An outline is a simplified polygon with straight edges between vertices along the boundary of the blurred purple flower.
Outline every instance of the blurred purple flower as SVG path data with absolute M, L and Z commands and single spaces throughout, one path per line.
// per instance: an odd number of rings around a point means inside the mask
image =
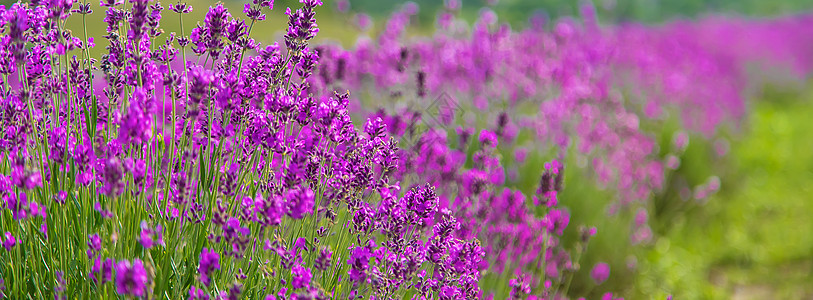
M 116 278 L 115 280 L 117 293 L 126 296 L 137 297 L 141 297 L 145 295 L 148 278 L 146 271 L 142 262 L 140 259 L 135 259 L 132 264 L 127 260 L 120 261 L 116 266 Z
M 610 274 L 610 266 L 603 262 L 600 262 L 595 265 L 591 272 L 591 276 L 595 282 L 596 284 L 600 284 L 607 280 Z

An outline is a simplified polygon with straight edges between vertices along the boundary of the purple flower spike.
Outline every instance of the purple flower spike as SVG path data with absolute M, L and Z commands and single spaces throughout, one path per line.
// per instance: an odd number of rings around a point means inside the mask
M 148 279 L 148 277 L 142 261 L 139 259 L 135 259 L 132 264 L 127 260 L 123 260 L 118 263 L 116 267 L 116 289 L 118 294 L 129 296 L 141 297 L 145 295 L 145 289 Z
M 215 269 L 220 270 L 219 254 L 213 250 L 209 250 L 206 248 L 204 248 L 200 256 L 200 261 L 198 270 L 200 277 L 201 282 L 208 286 L 211 284 L 211 280 L 209 276 Z
M 298 289 L 303 288 L 309 286 L 312 276 L 310 268 L 306 268 L 301 265 L 297 264 L 291 269 L 292 275 L 292 280 L 291 282 L 294 289 Z
M 108 258 L 102 262 L 101 255 L 94 260 L 94 265 L 91 270 L 92 280 L 98 284 L 98 278 L 101 277 L 101 285 L 112 280 L 113 259 Z
M 597 264 L 596 264 L 591 272 L 591 276 L 596 283 L 596 284 L 600 284 L 607 280 L 610 274 L 610 267 L 605 263 L 601 262 Z
M 3 242 L 3 247 L 6 248 L 7 251 L 11 251 L 11 248 L 16 244 L 16 240 L 14 236 L 9 232 L 5 232 L 5 238 Z
M 191 300 L 209 300 L 210 298 L 208 294 L 206 294 L 205 290 L 194 287 L 196 286 L 191 286 L 189 291 L 189 295 L 188 299 Z
M 307 187 L 298 186 L 288 191 L 287 196 L 288 215 L 292 218 L 297 219 L 302 219 L 307 213 L 311 213 L 313 211 L 314 201 L 314 191 Z

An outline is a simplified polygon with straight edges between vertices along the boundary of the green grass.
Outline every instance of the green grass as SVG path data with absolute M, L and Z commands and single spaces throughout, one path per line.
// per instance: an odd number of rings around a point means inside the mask
M 658 291 L 672 293 L 679 299 L 758 299 L 773 298 L 796 299 L 813 297 L 813 288 L 809 284 L 813 279 L 813 221 L 810 217 L 813 213 L 813 150 L 813 87 L 800 92 L 782 92 L 777 89 L 768 89 L 750 108 L 750 114 L 745 121 L 741 138 L 735 138 L 729 155 L 722 164 L 724 168 L 717 170 L 722 180 L 722 190 L 705 205 L 693 208 L 671 221 L 661 238 L 639 258 L 645 261 L 636 279 L 635 288 L 628 296 L 633 299 L 646 298 Z M 698 147 L 694 139 L 691 147 Z

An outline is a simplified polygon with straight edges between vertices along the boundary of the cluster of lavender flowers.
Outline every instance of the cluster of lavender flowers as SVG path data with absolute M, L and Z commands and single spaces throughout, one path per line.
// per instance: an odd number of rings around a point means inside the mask
M 391 16 L 374 40 L 363 36 L 352 50 L 333 45 L 319 46 L 324 60 L 311 80 L 314 87 L 326 92 L 347 88 L 366 92 L 354 94 L 372 105 L 353 107 L 358 114 L 382 118 L 391 134 L 409 142 L 400 150 L 399 169 L 394 175 L 404 184 L 418 178 L 436 185 L 441 205 L 464 221 L 456 234 L 462 238 L 477 238 L 483 243 L 487 258 L 481 267 L 487 280 L 495 274 L 498 284 L 484 284 L 484 290 L 498 295 L 555 297 L 567 292 L 571 275 L 580 269 L 578 259 L 595 229 L 579 229 L 579 243 L 569 249 L 561 246 L 558 238 L 569 221 L 568 211 L 558 206 L 557 192 L 562 188 L 564 158 L 576 153 L 576 161 L 585 161 L 600 185 L 613 187 L 620 201 L 608 209 L 612 212 L 626 207 L 636 211 L 630 239 L 633 244 L 646 243 L 654 237 L 648 222 L 647 201 L 662 191 L 670 172 L 677 169 L 691 133 L 715 140 L 718 155 L 725 155 L 725 141 L 718 138 L 719 128 L 739 119 L 744 112 L 749 65 L 783 65 L 804 76 L 813 68 L 809 55 L 813 48 L 810 16 L 798 16 L 758 22 L 716 18 L 666 24 L 661 27 L 630 25 L 599 27 L 592 6 L 583 6 L 584 22 L 566 18 L 548 27 L 544 18 L 531 18 L 529 28 L 517 32 L 498 23 L 495 13 L 485 8 L 471 28 L 455 16 L 461 7 L 459 1 L 446 1 L 446 8 L 438 17 L 436 34 L 430 39 L 407 40 L 405 32 L 418 7 L 410 2 Z M 681 186 L 681 195 L 702 201 L 721 187 L 718 177 L 697 186 Z M 660 149 L 657 134 L 647 127 L 662 128 L 674 117 L 682 126 L 666 149 Z M 518 173 L 528 156 L 555 158 L 537 173 Z M 517 178 L 541 176 L 538 192 L 524 194 L 516 188 Z M 591 272 L 596 282 L 603 282 L 609 274 L 606 264 L 600 264 Z M 364 14 L 357 17 L 361 29 L 370 27 Z M 515 157 L 506 159 L 498 153 L 513 153 Z
M 587 6 L 584 25 L 565 19 L 546 32 L 542 19 L 533 19 L 531 28 L 516 32 L 498 24 L 495 13 L 485 10 L 470 32 L 456 16 L 461 3 L 450 0 L 438 19 L 439 33 L 431 39 L 405 43 L 404 33 L 418 6 L 410 3 L 391 17 L 377 41 L 363 39 L 353 51 L 330 45 L 311 45 L 319 30 L 314 15 L 322 0 L 300 0 L 302 8 L 286 11 L 288 23 L 283 42 L 264 45 L 250 35 L 274 5 L 273 0 L 253 0 L 237 18 L 221 2 L 210 7 L 203 21 L 186 33 L 183 20 L 193 7 L 181 1 L 167 6 L 148 0 L 102 0 L 99 8 L 70 0 L 53 0 L 0 6 L 0 212 L 0 298 L 71 298 L 110 297 L 186 299 L 462 299 L 501 298 L 554 299 L 584 294 L 568 290 L 596 228 L 580 226 L 574 245 L 562 243 L 571 215 L 559 194 L 565 186 L 564 163 L 572 146 L 586 159 L 602 184 L 615 187 L 623 206 L 638 205 L 662 187 L 665 172 L 678 166 L 689 135 L 679 132 L 665 156 L 640 122 L 655 120 L 672 108 L 693 110 L 683 118 L 685 130 L 712 136 L 725 118 L 737 118 L 743 109 L 744 64 L 757 58 L 793 62 L 800 73 L 809 70 L 813 61 L 801 57 L 813 46 L 796 35 L 811 29 L 809 17 L 752 25 L 723 20 L 656 30 L 631 26 L 601 29 Z M 106 35 L 96 38 L 67 29 L 67 20 L 92 14 L 93 8 L 105 10 Z M 717 50 L 725 45 L 705 42 L 755 29 L 759 41 L 784 41 L 769 45 L 744 41 L 748 51 Z M 632 242 L 645 242 L 652 237 L 645 208 L 636 214 Z M 550 160 L 536 173 L 518 173 L 529 155 Z M 427 107 L 439 94 L 449 96 L 432 117 L 406 103 Z M 597 285 L 609 278 L 609 266 L 601 262 L 588 270 Z M 696 188 L 693 196 L 703 199 L 720 187 L 718 178 Z M 536 191 L 522 192 L 514 182 L 521 177 L 539 178 Z M 365 107 L 358 95 L 397 107 Z M 471 119 L 455 113 L 473 108 L 489 113 Z M 182 32 L 164 32 L 160 23 L 178 21 Z M 90 55 L 97 42 L 106 49 L 99 58 Z M 430 116 L 437 126 L 430 128 L 420 124 Z M 369 18 L 360 17 L 360 28 L 369 27 Z M 339 1 L 340 11 L 348 11 L 348 2 Z M 364 117 L 355 126 L 350 116 Z M 518 139 L 525 132 L 536 139 Z
M 566 295 L 574 274 L 579 270 L 578 257 L 586 248 L 590 237 L 596 233 L 596 228 L 581 228 L 579 242 L 575 245 L 563 245 L 559 240 L 569 222 L 569 212 L 559 206 L 557 194 L 563 187 L 563 165 L 556 159 L 547 164 L 543 173 L 529 176 L 540 176 L 539 185 L 535 195 L 527 197 L 520 190 L 507 186 L 506 169 L 499 154 L 498 147 L 501 142 L 511 142 L 516 133 L 516 125 L 509 123 L 509 113 L 504 112 L 499 115 L 496 126 L 478 131 L 476 127 L 459 127 L 454 131 L 456 139 L 449 139 L 444 128 L 431 128 L 425 132 L 417 132 L 423 112 L 409 109 L 391 113 L 379 108 L 372 115 L 386 123 L 391 135 L 414 141 L 399 151 L 400 168 L 394 175 L 405 184 L 417 184 L 414 179 L 427 180 L 438 188 L 441 207 L 448 208 L 462 223 L 454 234 L 463 239 L 475 238 L 483 243 L 486 259 L 478 266 L 484 275 L 483 288 L 490 298 L 512 298 L 547 299 Z M 404 31 L 409 14 L 416 10 L 408 5 L 403 13 L 394 14 L 379 40 L 377 49 L 365 48 L 366 44 L 352 52 L 329 46 L 321 46 L 320 50 L 330 57 L 319 69 L 313 84 L 326 91 L 352 85 L 353 89 L 364 89 L 371 74 L 376 87 L 384 87 L 384 94 L 377 97 L 392 98 L 396 101 L 403 101 L 404 80 L 417 80 L 411 92 L 422 101 L 447 99 L 428 99 L 427 74 L 437 70 L 411 72 L 414 66 L 411 50 L 399 44 L 397 37 Z M 447 51 L 451 55 L 470 55 L 471 49 L 448 48 L 444 45 L 433 49 L 424 49 L 433 60 L 432 51 Z M 453 111 L 440 111 L 434 118 L 441 118 L 444 125 L 454 125 Z M 480 84 L 482 80 L 474 80 L 441 73 L 446 79 L 455 80 L 461 84 Z M 452 93 L 466 93 L 466 87 L 460 89 L 450 88 Z M 480 52 L 485 57 L 491 54 Z
M 348 91 L 323 93 L 308 80 L 319 64 L 321 53 L 309 45 L 319 30 L 314 16 L 321 0 L 301 0 L 302 8 L 286 11 L 288 22 L 283 44 L 263 45 L 251 37 L 251 30 L 273 6 L 273 0 L 257 0 L 244 6 L 245 19 L 237 17 L 220 3 L 210 7 L 204 20 L 187 34 L 183 29 L 184 16 L 193 8 L 182 2 L 167 6 L 148 0 L 102 0 L 107 29 L 104 55 L 92 58 L 89 51 L 100 39 L 66 29 L 66 19 L 93 13 L 90 4 L 61 0 L 0 6 L 1 113 L 0 158 L 0 225 L 4 249 L 0 255 L 0 297 L 64 299 L 102 297 L 189 299 L 431 299 L 474 299 L 483 297 L 479 283 L 487 249 L 472 235 L 457 234 L 466 221 L 439 204 L 440 198 L 429 179 L 408 188 L 394 179 L 401 164 L 397 140 L 381 118 L 370 118 L 357 130 L 350 117 Z M 181 33 L 165 33 L 159 25 L 169 19 L 180 22 Z
M 351 87 L 394 102 L 419 102 L 407 108 L 390 105 L 385 112 L 407 120 L 436 100 L 438 95 L 449 94 L 460 111 L 476 111 L 480 113 L 461 116 L 450 127 L 485 128 L 497 133 L 502 145 L 523 155 L 530 150 L 550 149 L 554 157 L 565 155 L 570 147 L 584 155 L 600 183 L 614 187 L 623 205 L 646 200 L 663 185 L 669 149 L 659 149 L 658 140 L 643 126 L 668 122 L 677 115 L 685 132 L 713 138 L 726 121 L 739 119 L 744 112 L 750 65 L 783 66 L 802 77 L 813 68 L 809 53 L 813 50 L 810 40 L 812 18 L 806 15 L 759 21 L 724 18 L 708 18 L 693 22 L 675 22 L 656 27 L 632 24 L 599 27 L 593 6 L 582 7 L 583 22 L 565 18 L 549 25 L 543 17 L 533 17 L 528 28 L 518 31 L 499 23 L 494 12 L 483 8 L 479 19 L 469 28 L 464 21 L 455 17 L 460 7 L 459 1 L 446 1 L 447 9 L 438 16 L 438 32 L 430 39 L 407 39 L 405 31 L 418 7 L 409 3 L 391 16 L 377 38 L 360 38 L 354 49 L 346 50 L 334 45 L 322 46 L 324 60 L 313 86 L 325 86 L 327 90 Z M 516 144 L 517 136 L 526 132 L 536 137 L 531 143 Z M 448 126 L 454 118 L 437 118 Z M 373 112 L 381 106 L 363 108 Z

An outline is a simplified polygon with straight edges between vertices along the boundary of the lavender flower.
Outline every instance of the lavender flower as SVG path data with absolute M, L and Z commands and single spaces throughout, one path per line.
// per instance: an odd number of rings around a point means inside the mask
M 314 263 L 314 267 L 318 270 L 322 271 L 326 271 L 331 265 L 331 258 L 333 254 L 328 248 L 323 248 L 320 252 L 316 259 Z
M 9 232 L 5 232 L 5 238 L 3 241 L 3 247 L 6 248 L 7 251 L 11 251 L 11 248 L 14 247 L 17 242 L 14 236 Z
M 141 297 L 145 295 L 145 290 L 148 279 L 147 273 L 141 260 L 139 259 L 135 259 L 132 264 L 127 260 L 120 261 L 116 266 L 116 277 L 115 281 L 117 293 L 127 296 Z
M 255 213 L 260 223 L 266 226 L 275 226 L 280 224 L 283 216 L 285 214 L 284 201 L 281 196 L 274 194 L 266 198 L 260 193 L 258 193 L 254 200 L 254 205 Z
M 310 188 L 298 186 L 288 191 L 286 196 L 287 200 L 288 215 L 292 218 L 296 219 L 300 219 L 304 217 L 306 213 L 313 211 L 314 199 L 314 193 Z
M 208 286 L 211 284 L 211 280 L 209 276 L 215 269 L 220 270 L 220 255 L 213 250 L 208 250 L 204 248 L 200 255 L 200 260 L 198 270 L 200 277 L 201 282 Z
M 87 241 L 88 248 L 87 252 L 88 258 L 90 258 L 97 254 L 101 251 L 101 240 L 98 234 L 95 234 L 88 236 L 88 243 Z
M 205 290 L 196 288 L 195 286 L 191 286 L 189 291 L 188 293 L 189 297 L 186 299 L 191 300 L 206 300 L 210 299 L 209 295 L 207 294 Z
M 595 282 L 596 284 L 600 284 L 607 280 L 610 274 L 610 270 L 609 266 L 605 263 L 604 262 L 600 262 L 595 265 L 591 272 L 591 276 Z
M 94 259 L 94 264 L 91 270 L 92 280 L 97 284 L 104 284 L 108 282 L 112 281 L 113 260 L 109 258 L 103 261 L 100 256 Z M 101 279 L 101 282 L 98 281 Z
M 298 289 L 307 287 L 310 283 L 312 276 L 310 268 L 306 268 L 298 264 L 297 264 L 292 267 L 291 271 L 292 275 L 292 280 L 291 282 L 294 289 Z
M 152 248 L 155 242 L 165 247 L 164 239 L 163 241 L 162 227 L 159 225 L 152 229 L 146 221 L 142 221 L 141 225 L 141 229 L 139 238 L 139 242 L 144 248 L 148 249 Z

